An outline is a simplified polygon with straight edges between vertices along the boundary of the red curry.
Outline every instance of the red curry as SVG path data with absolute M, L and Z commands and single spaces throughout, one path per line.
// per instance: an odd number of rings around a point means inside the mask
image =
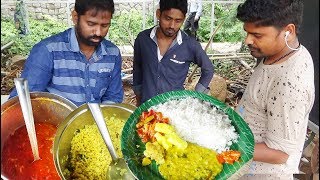
M 58 127 L 48 123 L 35 123 L 35 127 L 39 149 L 40 160 L 33 162 L 34 158 L 32 152 L 31 147 L 27 133 L 26 126 L 21 127 L 12 134 L 5 143 L 3 147 L 1 162 L 1 171 L 10 179 L 60 179 L 60 178 L 54 164 L 52 151 L 54 136 Z

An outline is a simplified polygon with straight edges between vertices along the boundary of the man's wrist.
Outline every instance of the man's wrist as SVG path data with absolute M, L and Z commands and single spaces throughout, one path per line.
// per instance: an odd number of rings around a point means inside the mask
M 203 93 L 208 94 L 210 90 L 210 88 L 208 87 L 203 86 L 201 83 L 197 83 L 196 88 L 195 86 L 195 91 Z

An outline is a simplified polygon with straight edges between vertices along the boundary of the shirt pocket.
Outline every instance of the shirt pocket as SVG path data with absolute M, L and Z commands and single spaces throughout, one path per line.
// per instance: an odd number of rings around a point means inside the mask
M 170 58 L 169 60 L 169 64 L 173 71 L 180 71 L 186 68 L 187 65 L 188 67 L 189 63 L 187 61 L 179 60 Z
M 182 65 L 186 63 L 185 61 L 181 61 L 174 59 L 169 59 L 170 61 L 178 65 Z
M 185 74 L 187 73 L 189 68 L 190 62 L 181 60 L 173 59 L 169 59 L 168 64 L 169 62 L 169 64 L 168 68 L 169 72 L 167 72 L 170 77 L 177 79 L 175 78 L 181 79 L 179 78 L 184 78 Z
M 95 99 L 100 99 L 105 93 L 109 86 L 112 76 L 111 72 L 101 72 L 97 74 L 95 87 L 94 90 L 94 95 Z

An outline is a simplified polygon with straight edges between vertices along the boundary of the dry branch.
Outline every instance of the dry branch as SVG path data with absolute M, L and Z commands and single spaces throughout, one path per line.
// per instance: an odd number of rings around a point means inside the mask
M 252 58 L 252 56 L 250 55 L 236 55 L 234 56 L 222 56 L 210 57 L 210 60 L 215 60 L 226 59 L 241 60 L 241 58 Z
M 224 23 L 224 21 L 222 21 L 215 30 L 211 36 L 204 50 L 206 52 L 211 43 L 212 42 L 213 38 L 218 30 L 219 29 L 221 28 Z M 196 65 L 192 71 L 188 78 L 187 83 L 191 83 L 192 82 L 192 78 L 198 67 L 198 65 Z

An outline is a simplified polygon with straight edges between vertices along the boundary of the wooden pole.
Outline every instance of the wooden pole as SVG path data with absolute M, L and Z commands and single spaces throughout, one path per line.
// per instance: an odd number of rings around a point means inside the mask
M 14 42 L 15 41 L 10 41 L 10 42 L 1 47 L 1 51 L 2 51 L 7 48 L 11 46 Z

